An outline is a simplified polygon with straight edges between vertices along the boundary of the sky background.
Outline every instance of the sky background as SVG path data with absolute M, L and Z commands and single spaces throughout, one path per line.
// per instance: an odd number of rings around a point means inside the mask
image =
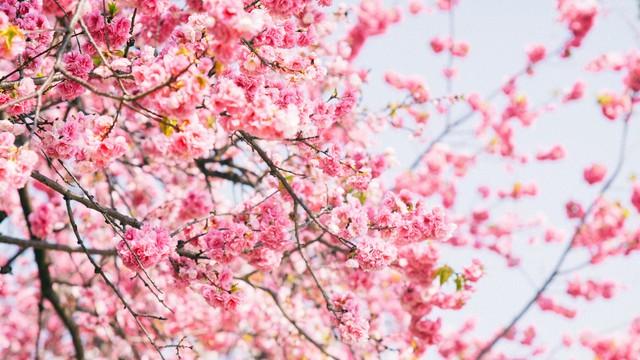
M 600 54 L 607 52 L 627 52 L 639 45 L 637 2 L 632 0 L 600 1 L 603 10 L 590 34 L 569 60 L 550 59 L 536 69 L 536 77 L 525 77 L 518 81 L 518 89 L 527 94 L 533 107 L 547 102 L 558 91 L 569 88 L 578 78 L 587 82 L 586 98 L 540 117 L 530 128 L 517 130 L 516 142 L 519 151 L 534 154 L 538 150 L 556 144 L 564 144 L 568 155 L 560 162 L 534 162 L 508 170 L 505 162 L 485 155 L 478 158 L 478 164 L 458 187 L 459 194 L 454 211 L 462 213 L 478 205 L 477 185 L 488 184 L 500 188 L 510 188 L 516 180 L 527 183 L 534 179 L 539 188 L 539 196 L 501 205 L 495 213 L 514 212 L 524 217 L 541 216 L 546 223 L 563 229 L 568 236 L 575 226 L 566 220 L 564 205 L 571 198 L 588 205 L 600 188 L 588 186 L 581 177 L 583 168 L 594 162 L 606 164 L 610 172 L 617 160 L 622 121 L 609 121 L 602 116 L 596 100 L 597 94 L 604 89 L 619 91 L 622 87 L 622 73 L 591 73 L 584 70 L 586 64 Z M 510 75 L 522 68 L 527 59 L 524 50 L 527 44 L 542 43 L 551 51 L 569 37 L 565 24 L 558 23 L 554 0 L 461 0 L 454 13 L 455 38 L 471 43 L 470 54 L 464 59 L 455 58 L 458 77 L 453 81 L 453 94 L 477 92 L 484 95 L 491 93 Z M 538 328 L 537 343 L 545 343 L 550 349 L 560 344 L 561 335 L 569 334 L 575 337 L 587 329 L 599 334 L 615 334 L 626 329 L 634 317 L 640 315 L 640 257 L 637 253 L 625 258 L 619 258 L 556 280 L 546 294 L 579 311 L 576 320 L 567 320 L 551 313 L 543 313 L 534 307 L 522 321 L 521 325 L 535 324 Z M 514 253 L 523 259 L 522 271 L 508 268 L 503 258 L 488 252 L 444 249 L 442 259 L 449 264 L 468 264 L 471 258 L 478 257 L 485 261 L 487 275 L 478 283 L 477 292 L 462 311 L 442 312 L 444 332 L 455 331 L 464 319 L 474 316 L 477 320 L 476 334 L 487 338 L 509 322 L 530 298 L 549 273 L 566 245 L 528 244 L 529 234 L 523 233 L 513 238 Z M 383 73 L 393 69 L 402 74 L 419 74 L 426 81 L 433 97 L 446 96 L 446 83 L 441 74 L 448 56 L 434 54 L 427 44 L 434 35 L 448 36 L 449 14 L 435 10 L 432 14 L 408 15 L 405 1 L 384 1 L 388 5 L 399 5 L 405 10 L 403 23 L 393 26 L 383 35 L 369 39 L 357 60 L 358 65 L 371 70 L 369 83 L 365 87 L 362 106 L 372 109 L 381 109 L 391 101 L 401 101 L 405 95 L 383 84 Z M 588 302 L 563 297 L 567 282 L 574 275 L 597 280 L 614 279 L 627 286 L 614 300 Z M 610 197 L 629 204 L 631 174 L 640 174 L 640 115 L 633 118 L 630 124 L 626 163 L 621 174 L 609 193 Z M 406 132 L 395 131 L 382 134 L 377 145 L 394 147 L 398 161 L 392 173 L 396 175 L 407 169 L 424 146 L 423 142 L 409 141 Z M 549 359 L 585 358 L 587 353 L 577 345 L 548 355 Z M 432 116 L 425 138 L 441 132 L 445 116 Z M 578 249 L 569 256 L 566 267 L 584 262 L 588 256 Z M 453 119 L 469 110 L 463 102 L 453 108 Z M 453 146 L 472 149 L 457 137 Z M 527 356 L 521 349 L 511 351 L 508 355 Z M 477 116 L 465 128 L 470 129 L 480 121 Z M 499 99 L 493 103 L 499 111 L 505 99 Z M 507 342 L 500 342 L 499 349 L 511 349 Z M 638 215 L 634 211 L 631 221 L 638 223 Z

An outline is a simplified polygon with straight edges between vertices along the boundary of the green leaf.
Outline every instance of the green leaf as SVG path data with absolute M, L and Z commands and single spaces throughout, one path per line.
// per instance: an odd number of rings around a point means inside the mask
M 457 291 L 461 291 L 463 288 L 465 280 L 464 275 L 456 275 L 455 282 Z
M 163 117 L 163 118 L 160 122 L 160 128 L 161 132 L 167 136 L 171 136 L 173 133 L 177 125 L 177 121 L 178 120 L 165 117 Z
M 442 266 L 436 270 L 435 277 L 438 277 L 440 285 L 441 285 L 445 284 L 448 280 L 454 273 L 453 269 L 449 266 L 448 265 L 444 265 Z
M 118 10 L 117 6 L 115 2 L 109 2 L 107 5 L 107 10 L 109 14 L 110 18 L 114 18 L 117 13 L 119 9 Z
M 96 54 L 92 57 L 92 61 L 95 67 L 100 66 L 102 62 L 100 56 Z
M 355 198 L 356 197 L 359 200 L 362 205 L 364 205 L 367 199 L 367 194 L 364 192 L 362 192 L 358 191 L 353 194 Z

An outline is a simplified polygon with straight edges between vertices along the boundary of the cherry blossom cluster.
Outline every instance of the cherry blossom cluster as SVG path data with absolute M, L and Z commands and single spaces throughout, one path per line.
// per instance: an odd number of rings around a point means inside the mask
M 26 146 L 14 146 L 16 137 L 12 132 L 4 131 L 0 133 L 0 194 L 6 194 L 24 186 L 29 179 L 29 175 L 36 165 L 38 161 L 37 154 Z
M 116 247 L 119 256 L 122 260 L 125 266 L 132 269 L 148 268 L 155 265 L 162 260 L 166 260 L 171 248 L 171 241 L 167 230 L 160 227 L 155 227 L 149 224 L 145 224 L 141 229 L 130 228 L 125 231 L 123 239 L 119 241 Z

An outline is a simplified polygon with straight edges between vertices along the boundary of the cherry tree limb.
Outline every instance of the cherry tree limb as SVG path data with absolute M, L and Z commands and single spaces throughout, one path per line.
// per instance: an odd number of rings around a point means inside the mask
M 44 250 L 48 250 L 71 253 L 82 253 L 85 251 L 80 247 L 76 247 L 37 240 L 32 240 L 22 239 L 0 234 L 0 243 L 16 245 L 22 248 L 31 248 Z M 91 255 L 115 256 L 117 252 L 113 249 L 98 249 L 88 248 L 87 250 Z
M 57 294 L 53 289 L 51 276 L 49 270 L 49 265 L 46 254 L 45 249 L 34 248 L 34 255 L 38 270 L 40 285 L 41 296 L 49 302 L 60 319 L 69 332 L 73 345 L 76 359 L 81 360 L 85 359 L 84 352 L 84 348 L 80 336 L 79 330 L 77 325 L 71 316 L 67 314 Z M 19 195 L 20 201 L 30 237 L 36 241 L 41 241 L 33 233 L 29 218 L 32 211 L 31 205 L 26 187 L 19 190 Z
M 123 214 L 114 209 L 105 207 L 93 201 L 75 193 L 63 186 L 59 184 L 54 180 L 43 175 L 37 171 L 32 171 L 31 177 L 67 198 L 80 203 L 87 207 L 117 220 L 123 224 L 131 226 L 135 228 L 140 228 L 143 223 L 136 219 Z
M 164 320 L 164 318 L 151 315 L 140 314 L 131 307 L 118 288 L 107 276 L 100 265 L 95 260 L 88 251 L 80 234 L 72 212 L 71 203 L 69 198 L 65 197 L 66 209 L 73 232 L 79 245 L 84 251 L 94 268 L 95 273 L 101 276 L 105 282 L 113 291 L 122 303 L 125 308 L 133 317 L 137 325 L 160 356 L 160 358 L 165 359 L 161 351 L 149 333 L 140 320 L 139 317 L 147 317 Z

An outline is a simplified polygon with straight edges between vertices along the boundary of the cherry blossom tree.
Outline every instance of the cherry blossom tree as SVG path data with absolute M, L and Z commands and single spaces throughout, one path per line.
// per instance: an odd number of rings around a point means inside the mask
M 5 359 L 102 358 L 126 359 L 256 358 L 297 359 L 421 358 L 470 359 L 546 358 L 558 350 L 536 338 L 545 329 L 522 321 L 527 314 L 540 310 L 568 320 L 580 315 L 572 303 L 617 297 L 624 285 L 608 278 L 580 278 L 582 270 L 634 254 L 640 247 L 640 181 L 629 177 L 624 164 L 639 160 L 627 147 L 640 87 L 640 54 L 632 45 L 623 53 L 605 52 L 585 64 L 584 72 L 607 73 L 617 79 L 615 89 L 597 89 L 597 100 L 586 95 L 588 82 L 577 80 L 547 101 L 534 105 L 520 84 L 525 78 L 545 77 L 543 63 L 571 59 L 589 39 L 605 9 L 597 0 L 557 0 L 557 19 L 566 33 L 556 44 L 524 44 L 521 68 L 496 81 L 494 93 L 454 92 L 454 82 L 464 81 L 456 66 L 474 49 L 455 33 L 455 13 L 466 1 L 447 0 L 388 3 L 376 0 L 339 4 L 326 0 L 0 0 L 0 314 L 0 353 Z M 533 153 L 523 150 L 516 139 L 548 114 L 582 101 L 598 103 L 600 110 L 584 121 L 608 122 L 619 129 L 619 137 L 602 139 L 603 145 L 618 148 L 613 168 L 590 158 L 577 176 L 595 190 L 593 198 L 555 199 L 567 218 L 549 222 L 523 217 L 500 207 L 540 195 L 534 178 L 504 188 L 490 183 L 471 189 L 478 201 L 471 210 L 458 205 L 459 195 L 474 168 L 486 160 L 511 168 L 538 162 L 560 167 L 568 151 L 561 142 Z M 528 235 L 539 247 L 558 243 L 562 249 L 525 304 L 507 304 L 516 314 L 508 324 L 495 324 L 493 334 L 476 334 L 471 317 L 453 329 L 448 316 L 460 312 L 482 287 L 488 257 L 500 257 L 511 269 L 519 269 L 527 255 L 513 251 L 513 240 Z M 383 77 L 389 99 L 401 93 L 402 100 L 384 103 L 373 109 L 363 105 L 363 93 L 371 79 L 361 55 L 371 38 L 381 36 L 408 17 L 428 17 L 446 13 L 450 23 L 437 37 L 421 39 L 424 53 L 445 60 L 443 88 L 429 88 L 427 80 L 390 67 Z M 637 359 L 640 353 L 640 318 L 629 320 L 623 337 L 579 331 L 560 340 L 559 347 L 579 346 L 599 359 Z M 383 135 L 420 142 L 409 167 L 400 169 L 394 152 L 378 145 Z M 460 265 L 455 258 L 457 251 L 472 251 L 473 259 Z M 568 257 L 579 252 L 588 258 L 584 263 L 569 267 Z M 461 133 L 474 152 L 451 145 Z M 563 286 L 563 297 L 549 291 L 551 286 Z

